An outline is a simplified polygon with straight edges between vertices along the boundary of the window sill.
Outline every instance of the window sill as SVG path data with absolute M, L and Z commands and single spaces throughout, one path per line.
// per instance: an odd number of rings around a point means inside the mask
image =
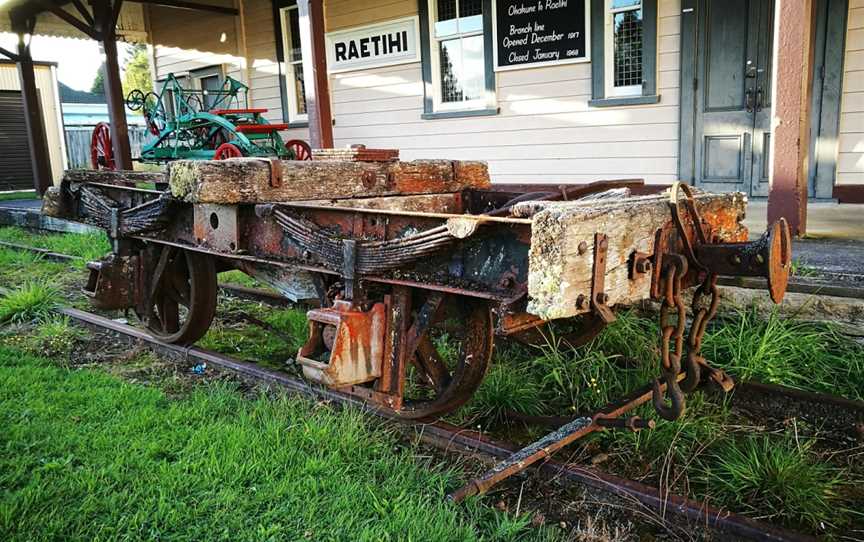
M 660 94 L 655 95 L 639 96 L 632 96 L 608 98 L 594 99 L 588 101 L 589 107 L 606 107 L 625 106 L 636 105 L 655 104 L 660 102 Z
M 302 128 L 306 128 L 310 127 L 308 121 L 296 121 L 292 122 L 288 122 L 288 129 Z
M 420 118 L 427 120 L 441 119 L 458 118 L 473 117 L 498 115 L 501 109 L 496 107 L 494 108 L 472 110 L 465 110 L 443 111 L 422 114 Z

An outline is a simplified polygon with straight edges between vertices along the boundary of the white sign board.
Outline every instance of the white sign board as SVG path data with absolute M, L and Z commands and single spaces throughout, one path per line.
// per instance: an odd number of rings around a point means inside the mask
M 381 23 L 327 33 L 325 37 L 327 52 L 328 72 L 338 72 L 407 63 L 420 61 L 419 46 L 419 17 L 409 17 Z

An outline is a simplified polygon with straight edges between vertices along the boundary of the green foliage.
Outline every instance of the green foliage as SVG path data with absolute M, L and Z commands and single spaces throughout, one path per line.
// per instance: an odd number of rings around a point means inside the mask
M 0 192 L 0 201 L 7 201 L 27 199 L 38 199 L 38 196 L 36 192 L 32 190 L 26 191 Z
M 90 93 L 100 94 L 105 95 L 104 80 L 105 64 L 104 60 L 96 72 L 92 85 L 91 83 Z
M 145 94 L 153 90 L 151 70 L 146 46 L 142 45 L 138 45 L 133 47 L 127 60 L 124 66 L 122 85 L 124 97 L 128 95 L 132 90 L 139 89 Z
M 726 443 L 718 447 L 710 459 L 702 463 L 704 492 L 723 504 L 737 510 L 774 521 L 781 520 L 786 524 L 803 525 L 815 529 L 836 523 L 840 512 L 838 492 L 841 481 L 838 470 L 813 458 L 809 452 L 813 442 L 798 443 L 791 435 L 779 439 L 764 435 L 748 437 Z
M 36 233 L 17 227 L 1 227 L 0 232 L 0 241 L 2 241 L 40 248 L 59 253 L 79 257 L 87 261 L 99 260 L 112 250 L 107 236 L 102 232 L 78 234 L 74 233 Z
M 242 286 L 250 288 L 262 288 L 263 285 L 257 280 L 243 272 L 238 270 L 231 270 L 219 273 L 218 278 L 220 284 L 230 284 Z
M 504 365 L 493 363 L 482 383 L 461 415 L 468 418 L 481 418 L 488 423 L 504 423 L 507 418 L 507 412 L 513 411 L 531 415 L 538 415 L 543 413 L 542 405 L 537 401 L 541 391 L 540 384 L 530 377 L 524 369 L 520 368 L 513 369 Z
M 226 385 L 203 385 L 181 400 L 169 400 L 159 389 L 128 384 L 101 372 L 66 370 L 12 350 L 0 349 L 0 416 L 4 444 L 0 449 L 0 528 L 5 540 L 200 540 L 204 532 L 208 540 L 459 540 L 529 540 L 550 535 L 529 530 L 527 517 L 506 516 L 473 500 L 463 505 L 449 504 L 443 496 L 460 483 L 452 467 L 420 454 L 411 446 L 400 446 L 396 435 L 355 409 L 331 409 L 303 399 L 285 396 L 248 398 Z
M 42 283 L 32 282 L 26 282 L 21 286 L 6 293 L 0 298 L 0 323 L 10 322 L 17 323 L 23 323 L 35 320 L 44 320 L 57 305 L 59 293 L 54 287 Z
M 735 318 L 726 318 L 713 324 L 706 335 L 703 351 L 714 364 L 729 371 L 738 378 L 745 380 L 753 379 L 805 390 L 828 392 L 859 400 L 864 399 L 864 347 L 842 335 L 830 325 L 803 322 L 781 316 L 774 311 L 766 320 L 752 310 L 739 312 Z

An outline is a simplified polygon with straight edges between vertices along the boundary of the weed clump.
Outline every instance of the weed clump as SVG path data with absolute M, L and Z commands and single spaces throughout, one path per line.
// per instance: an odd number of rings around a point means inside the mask
M 729 441 L 718 447 L 708 460 L 701 465 L 704 492 L 725 505 L 758 517 L 774 521 L 781 520 L 786 523 L 805 525 L 815 529 L 823 529 L 837 521 L 841 479 L 839 469 L 813 459 L 809 453 L 813 440 L 801 443 L 789 435 L 778 440 L 762 434 Z
M 0 323 L 24 323 L 36 320 L 44 320 L 57 305 L 59 293 L 53 286 L 35 282 L 26 282 L 21 286 L 4 294 L 0 299 Z

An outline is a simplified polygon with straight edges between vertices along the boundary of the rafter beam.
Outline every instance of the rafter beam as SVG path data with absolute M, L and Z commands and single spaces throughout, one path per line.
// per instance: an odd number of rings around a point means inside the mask
M 240 11 L 236 8 L 230 7 L 215 6 L 192 1 L 178 0 L 129 0 L 127 1 L 170 8 L 197 11 L 203 11 L 234 16 L 238 16 Z
M 0 55 L 6 56 L 8 58 L 12 60 L 17 62 L 19 59 L 19 55 L 16 54 L 4 48 L 0 47 Z
M 76 9 L 88 25 L 93 26 L 94 24 L 94 20 L 91 14 L 80 0 L 70 0 Z
M 59 18 L 66 22 L 93 39 L 99 41 L 100 37 L 93 27 L 82 21 L 62 8 L 54 4 L 45 2 L 41 2 L 41 5 Z

